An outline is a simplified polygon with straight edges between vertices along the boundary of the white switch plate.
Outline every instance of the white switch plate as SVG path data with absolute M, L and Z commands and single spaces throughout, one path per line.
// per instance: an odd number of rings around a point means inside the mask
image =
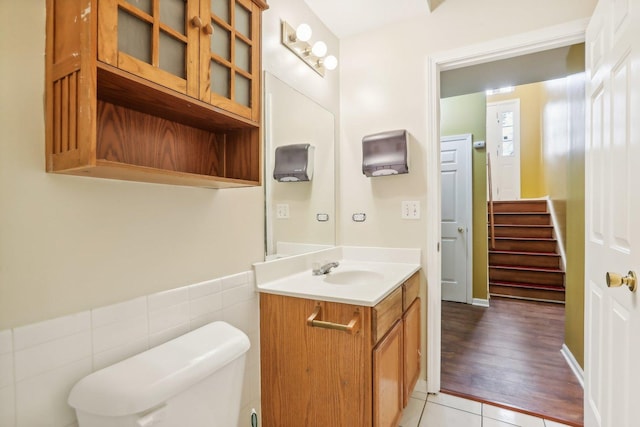
M 289 218 L 289 205 L 287 204 L 277 204 L 276 207 L 276 218 L 279 219 L 285 219 Z
M 420 201 L 403 201 L 401 207 L 401 219 L 420 219 Z

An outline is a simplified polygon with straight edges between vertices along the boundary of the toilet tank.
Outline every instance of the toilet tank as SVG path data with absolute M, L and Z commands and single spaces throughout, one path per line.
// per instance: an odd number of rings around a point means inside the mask
M 76 411 L 80 427 L 163 427 L 185 426 L 194 427 L 235 427 L 238 421 L 243 380 L 245 355 L 250 346 L 249 339 L 243 332 L 224 322 L 213 322 L 170 341 L 91 374 L 79 381 L 73 388 L 67 401 Z

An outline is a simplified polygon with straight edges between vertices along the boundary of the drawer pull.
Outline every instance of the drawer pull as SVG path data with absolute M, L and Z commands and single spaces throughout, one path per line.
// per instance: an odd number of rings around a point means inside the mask
M 318 320 L 316 319 L 320 316 L 321 310 L 321 306 L 316 306 L 314 312 L 308 317 L 307 321 L 307 325 L 312 327 L 316 327 L 335 330 L 346 332 L 353 335 L 359 332 L 360 328 L 360 313 L 357 311 L 354 312 L 354 316 L 348 324 L 342 324 Z

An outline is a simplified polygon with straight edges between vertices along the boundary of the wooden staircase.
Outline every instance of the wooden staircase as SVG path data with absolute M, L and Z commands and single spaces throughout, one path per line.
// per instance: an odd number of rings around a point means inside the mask
M 564 303 L 565 297 L 565 274 L 563 270 L 557 242 L 554 236 L 552 223 L 546 200 L 520 200 L 516 201 L 493 201 L 495 247 L 492 247 L 491 234 L 491 227 L 489 227 L 489 290 L 491 296 L 550 301 Z

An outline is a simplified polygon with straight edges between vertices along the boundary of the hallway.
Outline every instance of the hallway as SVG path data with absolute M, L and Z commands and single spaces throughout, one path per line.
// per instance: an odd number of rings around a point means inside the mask
M 583 390 L 560 351 L 564 340 L 564 305 L 529 301 L 492 298 L 490 308 L 486 308 L 442 301 L 442 391 L 510 407 L 574 425 L 583 425 Z

